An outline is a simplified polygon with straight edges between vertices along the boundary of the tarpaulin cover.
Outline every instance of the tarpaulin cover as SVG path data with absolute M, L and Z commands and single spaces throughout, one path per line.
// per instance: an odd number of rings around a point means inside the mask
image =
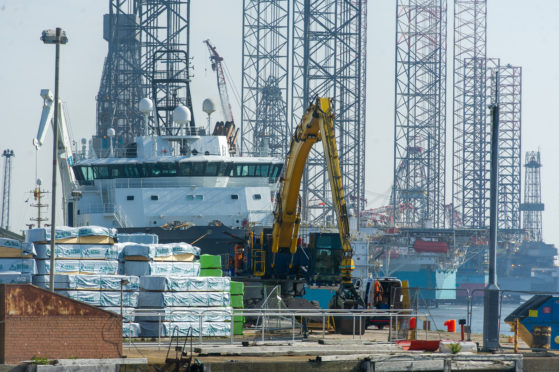
M 36 274 L 37 270 L 34 258 L 0 258 L 0 273 L 23 273 Z
M 20 245 L 18 246 L 10 245 L 9 247 L 10 242 L 2 246 L 0 242 L 0 258 L 31 258 L 35 253 L 34 247 L 32 243 L 25 243 L 27 242 L 22 243 L 15 241 Z
M 137 315 L 135 320 L 139 322 L 151 321 L 152 322 L 164 321 L 173 322 L 199 322 L 201 316 L 203 321 L 204 322 L 222 322 L 231 321 L 233 311 L 231 307 L 214 307 L 216 308 L 208 307 L 199 308 L 187 307 L 174 307 L 162 309 L 162 315 Z
M 230 294 L 227 292 L 140 292 L 138 303 L 140 308 L 158 308 L 170 306 L 183 307 L 215 307 L 219 306 L 228 307 L 231 303 Z
M 200 265 L 196 262 L 160 262 L 138 261 L 125 261 L 124 266 L 124 274 L 127 275 L 143 276 L 150 275 L 170 275 L 193 276 L 198 276 L 200 271 Z
M 120 291 L 99 291 L 77 290 L 57 290 L 56 292 L 67 297 L 95 306 L 104 307 L 109 307 L 120 306 L 120 297 L 121 295 Z M 136 307 L 138 303 L 138 292 L 123 292 L 123 305 L 127 307 Z
M 231 282 L 229 277 L 195 277 L 173 276 L 142 276 L 140 279 L 140 286 L 143 290 L 158 291 L 229 291 Z
M 55 260 L 55 273 L 66 274 L 89 274 L 94 275 L 96 274 L 113 275 L 117 274 L 119 262 L 115 260 Z M 36 260 L 37 264 L 37 273 L 41 275 L 46 275 L 50 273 L 50 260 Z
M 158 236 L 155 234 L 133 234 L 117 233 L 117 239 L 119 243 L 123 243 L 128 242 L 142 244 L 158 244 Z
M 55 247 L 56 259 L 107 259 L 114 260 L 118 259 L 118 247 L 110 244 L 56 244 Z M 50 244 L 36 244 L 35 246 L 36 252 L 37 259 L 46 259 L 50 258 Z
M 135 276 L 109 275 L 84 275 L 78 274 L 58 275 L 55 275 L 55 289 L 79 289 L 102 290 L 108 290 L 119 291 L 121 280 L 125 279 L 128 283 L 123 285 L 123 290 L 130 290 L 137 291 L 139 288 L 139 278 Z M 50 279 L 49 275 L 35 275 L 33 279 L 33 284 L 44 288 L 48 287 L 50 283 Z
M 158 337 L 159 334 L 162 337 L 171 337 L 173 334 L 181 337 L 190 336 L 199 336 L 200 332 L 200 324 L 197 322 L 164 322 L 160 323 L 156 322 L 140 322 L 141 330 L 141 337 Z M 210 337 L 213 336 L 218 337 L 229 336 L 231 332 L 231 323 L 223 322 L 222 323 L 216 322 L 202 323 L 202 335 Z M 158 331 L 160 327 L 160 333 Z
M 32 274 L 28 273 L 25 274 L 21 273 L 8 274 L 4 273 L 0 273 L 0 284 L 23 284 L 32 283 Z

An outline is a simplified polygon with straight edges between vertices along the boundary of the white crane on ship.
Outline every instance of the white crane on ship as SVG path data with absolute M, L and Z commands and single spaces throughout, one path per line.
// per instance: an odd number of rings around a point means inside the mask
M 63 206 L 71 205 L 73 208 L 73 203 L 69 205 L 68 201 L 76 199 L 78 184 L 72 169 L 74 161 L 70 137 L 66 121 L 66 114 L 63 103 L 59 99 L 58 106 L 59 113 L 58 123 L 54 123 L 53 117 L 54 111 L 54 97 L 52 92 L 48 89 L 41 89 L 41 96 L 44 101 L 40 123 L 36 138 L 33 139 L 33 144 L 37 152 L 44 143 L 49 124 L 53 125 L 57 125 L 58 136 L 57 151 L 58 163 L 62 184 Z M 64 208 L 64 220 L 66 225 L 72 225 L 73 214 L 71 218 L 69 214 L 74 212 L 69 209 Z

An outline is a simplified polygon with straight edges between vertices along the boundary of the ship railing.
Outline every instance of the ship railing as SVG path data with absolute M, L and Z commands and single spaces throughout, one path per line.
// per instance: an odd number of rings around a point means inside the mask
M 114 213 L 114 205 L 113 203 L 109 203 L 97 204 L 91 203 L 93 204 L 81 205 L 80 206 L 80 214 L 85 214 L 104 213 L 109 214 Z
M 123 210 L 120 205 L 116 204 L 114 208 L 114 217 L 117 222 L 121 228 L 125 228 L 129 226 L 130 226 L 126 213 Z
M 311 321 L 319 319 L 318 327 L 324 340 L 327 332 L 331 332 L 332 321 L 341 318 L 351 319 L 352 325 L 352 338 L 362 338 L 367 326 L 367 319 L 374 318 L 388 318 L 390 325 L 388 340 L 396 339 L 390 333 L 394 325 L 398 324 L 403 325 L 409 321 L 410 316 L 425 317 L 424 313 L 417 313 L 412 309 L 287 309 L 211 309 L 174 309 L 170 308 L 162 309 L 127 309 L 123 310 L 123 322 L 128 324 L 128 330 L 132 329 L 133 319 L 138 321 L 138 317 L 150 317 L 157 318 L 158 330 L 156 345 L 161 348 L 162 339 L 170 337 L 162 333 L 162 324 L 170 318 L 194 319 L 191 323 L 197 323 L 198 329 L 193 331 L 198 340 L 198 344 L 214 344 L 235 343 L 235 339 L 240 340 L 247 338 L 264 340 L 274 338 L 289 339 L 293 340 L 305 338 Z M 204 325 L 216 321 L 216 316 L 222 316 L 226 324 L 229 319 L 230 327 L 229 336 L 209 336 L 204 334 Z M 234 320 L 240 316 L 248 320 L 243 330 L 249 334 L 243 336 L 235 335 Z M 152 347 L 155 343 L 137 342 L 125 329 L 123 336 L 129 347 L 148 346 Z M 282 326 L 278 328 L 276 319 L 282 319 Z M 251 319 L 262 319 L 256 323 L 252 324 Z M 314 322 L 315 330 L 318 322 Z

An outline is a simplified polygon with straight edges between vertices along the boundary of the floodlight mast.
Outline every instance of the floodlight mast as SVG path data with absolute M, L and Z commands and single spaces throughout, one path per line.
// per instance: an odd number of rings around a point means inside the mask
M 56 44 L 55 61 L 55 100 L 53 133 L 53 155 L 51 209 L 51 222 L 50 245 L 51 249 L 50 256 L 50 291 L 54 292 L 55 262 L 56 206 L 57 157 L 58 143 L 58 130 L 57 126 L 59 114 L 59 68 L 60 44 L 66 44 L 68 41 L 65 31 L 58 27 L 54 30 L 52 29 L 46 30 L 42 32 L 41 40 L 46 44 Z

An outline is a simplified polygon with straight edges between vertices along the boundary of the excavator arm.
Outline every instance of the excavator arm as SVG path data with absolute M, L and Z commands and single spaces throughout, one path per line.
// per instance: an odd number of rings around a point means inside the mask
M 301 206 L 299 195 L 301 181 L 308 156 L 313 145 L 318 141 L 322 142 L 338 225 L 343 253 L 341 265 L 342 283 L 351 284 L 352 273 L 354 269 L 347 211 L 343 190 L 341 171 L 335 139 L 333 116 L 330 98 L 318 98 L 316 102 L 308 107 L 294 133 L 286 160 L 274 212 L 274 218 L 272 250 L 272 268 L 275 263 L 275 257 L 279 249 L 289 249 L 291 256 L 290 268 L 292 267 L 293 257 L 297 250 L 297 242 L 301 218 L 300 214 Z

